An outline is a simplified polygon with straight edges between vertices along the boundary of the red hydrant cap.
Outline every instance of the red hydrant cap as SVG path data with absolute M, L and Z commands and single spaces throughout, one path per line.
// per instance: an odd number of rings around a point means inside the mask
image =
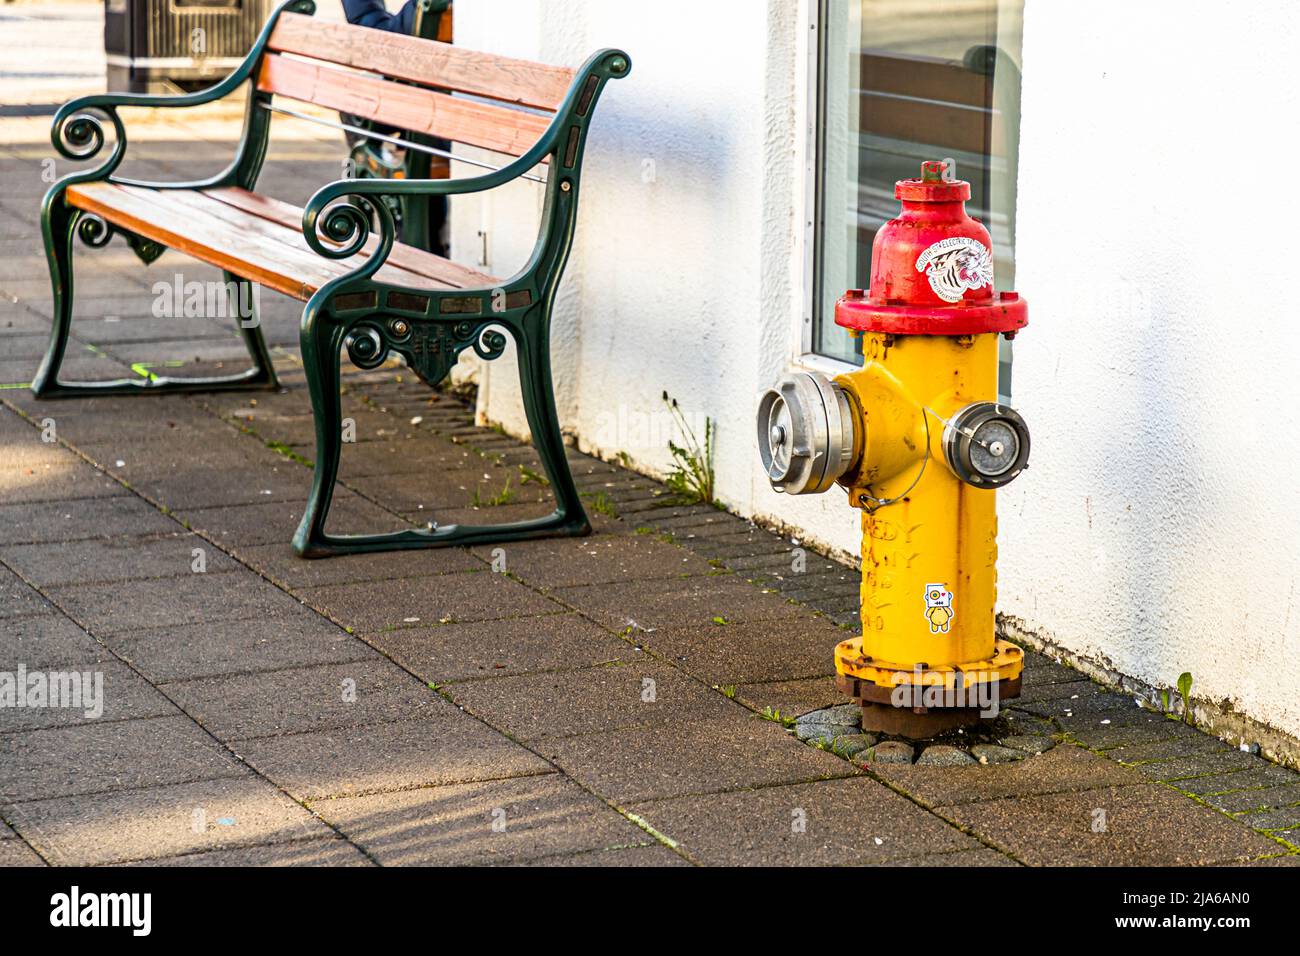
M 903 203 L 900 215 L 878 228 L 873 246 L 871 285 L 866 296 L 855 290 L 837 302 L 834 319 L 838 325 L 855 330 L 907 335 L 964 335 L 997 332 L 1012 334 L 1027 323 L 1027 304 L 1013 292 L 995 292 L 992 244 L 987 228 L 967 215 L 964 204 L 972 195 L 969 183 L 955 179 L 949 162 L 940 160 L 923 162 L 920 178 L 897 181 L 894 194 Z

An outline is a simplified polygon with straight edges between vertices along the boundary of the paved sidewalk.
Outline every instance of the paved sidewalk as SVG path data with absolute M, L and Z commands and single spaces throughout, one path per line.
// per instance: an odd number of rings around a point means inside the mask
M 51 302 L 36 218 L 47 146 L 0 121 L 0 673 L 86 670 L 104 675 L 103 716 L 50 708 L 0 709 L 0 864 L 704 864 L 1065 865 L 1300 863 L 1300 776 L 1150 712 L 1033 653 L 1016 719 L 1048 725 L 1062 745 L 1020 763 L 956 768 L 854 763 L 798 741 L 779 719 L 836 703 L 830 650 L 856 623 L 857 573 L 820 558 L 793 574 L 790 542 L 709 507 L 673 505 L 660 484 L 573 451 L 570 456 L 597 525 L 592 538 L 302 561 L 288 547 L 309 487 L 313 422 L 296 351 L 298 304 L 263 292 L 263 316 L 285 387 L 280 393 L 36 402 L 25 388 L 45 346 Z M 344 532 L 531 515 L 550 510 L 532 449 L 474 422 L 468 406 L 395 367 L 346 375 L 345 414 L 356 421 L 358 442 L 346 448 L 335 526 Z M 204 318 L 153 318 L 153 282 L 220 278 L 172 251 L 146 269 L 116 240 L 105 250 L 78 249 L 79 318 L 69 375 L 110 378 L 171 361 L 185 374 L 242 367 L 242 349 L 230 329 Z M 266 191 L 297 203 L 338 171 L 339 143 L 304 135 L 271 152 Z M 229 122 L 195 127 L 210 149 L 182 145 L 154 126 L 136 156 L 150 175 L 189 179 L 231 142 Z

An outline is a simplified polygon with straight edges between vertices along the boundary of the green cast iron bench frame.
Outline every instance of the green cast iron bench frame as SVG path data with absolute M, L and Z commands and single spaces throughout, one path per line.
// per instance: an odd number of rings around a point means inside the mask
M 92 159 L 106 146 L 105 118 L 116 139 L 109 157 L 95 168 L 66 175 L 51 187 L 42 204 L 42 228 L 56 305 L 50 345 L 31 387 L 40 398 L 278 387 L 258 321 L 238 323 L 255 367 L 226 377 L 129 379 L 106 382 L 60 382 L 71 324 L 73 236 L 100 247 L 119 234 L 147 264 L 169 247 L 218 266 L 245 303 L 254 281 L 305 301 L 299 340 L 314 412 L 317 450 L 312 490 L 293 544 L 303 557 L 588 534 L 590 527 L 569 468 L 554 402 L 549 347 L 553 304 L 574 233 L 582 160 L 594 108 L 605 83 L 629 74 L 631 61 L 621 50 L 598 50 L 576 71 L 489 55 L 399 34 L 313 20 L 313 0 L 289 0 L 273 12 L 247 57 L 235 72 L 211 88 L 184 96 L 111 94 L 85 96 L 64 105 L 54 116 L 51 141 L 63 157 Z M 435 387 L 469 347 L 486 361 L 502 356 L 509 338 L 516 343 L 523 402 L 533 440 L 555 496 L 555 510 L 545 517 L 494 525 L 451 525 L 378 534 L 331 535 L 324 533 L 341 457 L 340 351 L 361 368 L 379 367 L 390 352 L 399 354 L 422 380 Z M 364 116 L 381 123 L 518 157 L 484 175 L 444 180 L 343 179 L 320 188 L 302 210 L 253 191 L 266 154 L 274 95 Z M 382 199 L 478 193 L 524 177 L 545 164 L 545 201 L 537 241 L 525 266 L 509 279 L 496 279 L 397 241 L 392 213 Z M 206 181 L 149 184 L 116 175 L 128 145 L 119 107 L 188 107 L 220 100 L 246 82 L 249 86 L 244 131 L 230 167 Z

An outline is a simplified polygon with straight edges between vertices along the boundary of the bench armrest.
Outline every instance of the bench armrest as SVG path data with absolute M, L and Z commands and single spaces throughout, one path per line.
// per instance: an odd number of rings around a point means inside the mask
M 253 75 L 280 14 L 287 11 L 311 14 L 315 9 L 315 0 L 284 0 L 270 15 L 249 52 L 236 70 L 214 85 L 188 94 L 107 93 L 86 95 L 67 102 L 54 115 L 51 130 L 51 143 L 62 157 L 76 161 L 90 160 L 99 153 L 105 142 L 105 131 L 100 117 L 86 111 L 96 110 L 104 114 L 113 127 L 115 140 L 114 149 L 108 160 L 93 170 L 76 174 L 77 181 L 103 179 L 110 175 L 120 163 L 126 148 L 125 128 L 117 112 L 120 107 L 192 107 L 219 100 L 235 90 Z
M 509 164 L 483 175 L 453 179 L 339 179 L 324 186 L 314 194 L 303 209 L 302 235 L 313 250 L 329 259 L 348 258 L 363 248 L 372 228 L 366 216 L 353 205 L 331 205 L 348 196 L 364 197 L 418 195 L 431 196 L 465 194 L 490 190 L 520 177 L 552 155 L 548 180 L 552 184 L 560 178 L 559 149 L 563 137 L 567 138 L 575 125 L 585 128 L 600 87 L 587 90 L 592 78 L 601 82 L 626 76 L 630 71 L 630 58 L 621 50 L 605 49 L 594 53 L 576 74 L 568 93 L 541 138 L 527 151 Z M 381 223 L 380 248 L 349 278 L 367 278 L 380 268 L 393 243 L 394 223 L 384 203 L 371 203 Z M 342 245 L 329 247 L 322 242 L 318 228 L 330 239 Z

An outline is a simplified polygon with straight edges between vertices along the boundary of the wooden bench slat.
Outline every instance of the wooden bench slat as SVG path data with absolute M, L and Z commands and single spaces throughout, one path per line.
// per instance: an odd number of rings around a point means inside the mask
M 339 23 L 326 23 L 309 16 L 285 12 L 278 19 L 267 46 L 272 50 L 297 54 L 370 71 L 401 79 L 532 107 L 555 111 L 563 100 L 576 72 L 570 69 L 482 53 L 419 38 Z
M 396 243 L 388 257 L 388 262 L 453 288 L 462 289 L 475 289 L 492 288 L 500 284 L 500 279 L 417 248 Z M 206 195 L 240 209 L 290 228 L 299 229 L 302 218 L 302 209 L 276 198 L 234 187 L 205 190 Z
M 168 202 L 181 206 L 199 216 L 216 219 L 223 223 L 240 229 L 260 240 L 285 244 L 298 252 L 320 258 L 307 244 L 301 233 L 300 225 L 289 227 L 265 218 L 250 214 L 203 192 L 182 190 L 166 197 Z M 448 290 L 454 287 L 393 263 L 390 257 L 381 270 L 386 280 L 406 285 L 431 286 Z M 377 239 L 371 235 L 361 253 L 363 258 L 368 257 L 377 245 Z M 326 240 L 326 246 L 339 245 Z M 301 211 L 297 222 L 301 223 Z
M 70 186 L 65 195 L 71 205 L 99 215 L 110 222 L 206 262 L 253 280 L 264 286 L 304 301 L 331 276 L 333 264 L 316 255 L 316 264 L 294 263 L 297 268 L 291 273 L 284 268 L 292 250 L 285 247 L 283 256 L 277 250 L 265 251 L 252 244 L 242 243 L 236 229 L 211 230 L 203 239 L 192 238 L 193 227 L 185 211 L 171 204 L 161 206 L 144 193 L 158 194 L 153 190 L 138 190 L 106 182 L 92 182 Z
M 258 79 L 258 89 L 367 118 L 414 132 L 419 132 L 515 156 L 521 155 L 534 145 L 550 124 L 546 116 L 467 100 L 375 77 L 277 55 L 265 56 Z
M 192 190 L 159 190 L 100 181 L 73 185 L 65 191 L 69 203 L 133 232 L 292 297 L 306 301 L 323 283 L 355 269 L 356 259 L 329 260 L 310 250 L 300 230 L 301 210 L 297 210 L 293 226 L 236 207 L 227 195 L 219 197 Z M 432 290 L 462 287 L 440 276 L 420 274 L 438 272 L 440 268 L 428 260 L 446 261 L 427 252 L 398 244 L 392 254 L 400 254 L 407 267 L 386 261 L 375 278 L 395 284 Z M 489 288 L 498 283 L 492 277 L 476 274 L 483 280 L 478 287 Z M 447 276 L 460 277 L 462 267 L 446 270 Z

